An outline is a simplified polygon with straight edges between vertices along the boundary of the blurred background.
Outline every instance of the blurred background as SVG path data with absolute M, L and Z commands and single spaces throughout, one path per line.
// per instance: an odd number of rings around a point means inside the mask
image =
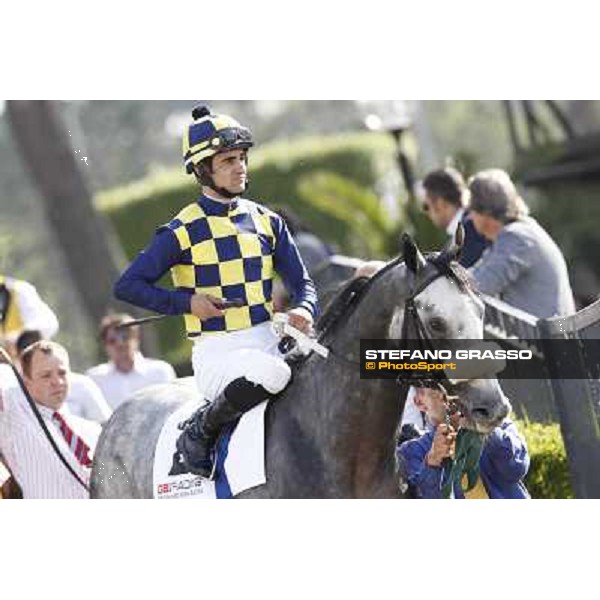
M 401 231 L 411 231 L 424 249 L 438 248 L 443 239 L 423 215 L 414 191 L 417 180 L 432 168 L 451 164 L 468 176 L 481 168 L 498 167 L 508 170 L 519 183 L 535 217 L 547 228 L 567 257 L 579 309 L 589 304 L 600 294 L 600 202 L 600 101 L 209 101 L 215 111 L 230 114 L 252 129 L 257 143 L 250 155 L 251 186 L 247 195 L 276 209 L 288 207 L 315 233 L 341 254 L 368 259 L 394 256 Z M 70 349 L 75 369 L 84 370 L 101 357 L 96 331 L 100 315 L 109 308 L 124 309 L 112 299 L 111 283 L 132 256 L 144 247 L 156 227 L 196 196 L 196 183 L 184 174 L 181 164 L 181 133 L 195 101 L 8 101 L 0 103 L 0 272 L 32 282 L 60 319 L 59 340 Z M 181 319 L 168 319 L 145 329 L 146 346 L 184 372 L 189 362 L 190 345 L 184 339 Z

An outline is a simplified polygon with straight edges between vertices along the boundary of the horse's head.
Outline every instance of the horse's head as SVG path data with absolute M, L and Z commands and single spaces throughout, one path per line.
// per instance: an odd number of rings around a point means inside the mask
M 337 348 L 353 348 L 356 353 L 360 339 L 417 339 L 425 337 L 428 342 L 444 341 L 447 347 L 453 340 L 482 340 L 483 334 L 484 304 L 476 294 L 466 271 L 455 260 L 461 247 L 463 231 L 460 227 L 453 243 L 441 252 L 424 257 L 410 236 L 403 236 L 402 258 L 398 257 L 388 263 L 370 278 L 365 277 L 348 283 L 332 301 L 319 323 L 322 342 L 329 347 L 334 357 L 341 353 Z M 464 414 L 471 426 L 487 430 L 508 412 L 509 405 L 495 379 L 464 381 L 460 383 L 460 405 Z M 352 352 L 347 352 L 341 364 L 352 365 Z M 410 319 L 412 326 L 406 327 Z
M 410 236 L 403 236 L 403 253 L 408 277 L 410 281 L 408 297 L 396 307 L 389 327 L 389 337 L 396 339 L 418 339 L 435 347 L 435 341 L 444 341 L 448 347 L 452 347 L 452 340 L 479 340 L 483 338 L 484 304 L 476 295 L 467 272 L 454 261 L 462 245 L 463 231 L 460 227 L 453 243 L 438 254 L 424 257 Z M 447 379 L 448 386 L 458 398 L 457 402 L 470 428 L 485 432 L 498 425 L 508 414 L 511 406 L 494 377 L 474 379 L 457 382 Z
M 405 276 L 409 281 L 409 298 L 414 299 L 414 305 L 429 337 L 433 340 L 478 339 L 483 338 L 483 325 L 484 305 L 474 292 L 468 274 L 455 260 L 462 244 L 462 229 L 460 227 L 453 243 L 438 254 L 424 257 L 411 237 L 407 235 L 403 236 L 403 255 L 406 268 Z M 397 304 L 390 325 L 389 338 L 400 339 L 402 335 L 405 313 L 404 306 L 406 298 Z

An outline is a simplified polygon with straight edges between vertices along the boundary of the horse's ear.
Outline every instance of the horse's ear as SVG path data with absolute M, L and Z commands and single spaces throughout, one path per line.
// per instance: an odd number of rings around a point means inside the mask
M 454 236 L 454 244 L 450 247 L 450 251 L 449 253 L 452 260 L 456 260 L 460 255 L 460 253 L 465 243 L 465 229 L 462 223 L 459 223 Z
M 464 244 L 465 238 L 465 229 L 462 223 L 459 222 L 458 226 L 455 233 L 454 241 L 459 251 L 461 250 Z
M 412 238 L 408 233 L 403 233 L 401 240 L 401 246 L 403 257 L 408 269 L 415 274 L 426 265 L 426 261 Z
M 465 230 L 463 224 L 459 223 L 454 236 L 442 253 L 447 257 L 449 261 L 455 260 L 459 257 L 464 244 L 465 234 Z

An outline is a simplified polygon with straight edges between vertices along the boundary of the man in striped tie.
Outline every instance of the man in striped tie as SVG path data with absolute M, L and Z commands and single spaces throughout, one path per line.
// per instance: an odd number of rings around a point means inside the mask
M 70 414 L 65 404 L 68 389 L 69 359 L 67 351 L 56 342 L 40 341 L 28 347 L 21 356 L 23 379 L 30 395 L 56 447 L 53 447 L 20 388 L 14 387 L 5 390 L 0 405 L 0 451 L 22 489 L 24 498 L 88 498 L 88 493 L 83 484 L 87 483 L 93 452 L 100 430 L 97 424 Z M 58 456 L 59 451 L 71 468 L 67 467 Z

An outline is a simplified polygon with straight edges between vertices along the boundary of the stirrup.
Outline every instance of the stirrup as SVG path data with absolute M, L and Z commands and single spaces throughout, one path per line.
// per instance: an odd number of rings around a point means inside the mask
M 179 424 L 179 427 L 182 431 L 176 441 L 176 449 L 174 454 L 170 474 L 175 475 L 186 473 L 190 473 L 206 479 L 213 479 L 215 471 L 215 442 L 205 433 L 201 424 L 202 414 L 200 413 Z
M 189 472 L 186 467 L 181 454 L 177 449 L 173 455 L 172 461 L 172 465 L 168 473 L 169 476 L 175 476 L 183 474 L 187 474 Z
M 211 470 L 208 476 L 204 476 L 203 474 L 193 472 L 186 464 L 180 451 L 177 449 L 173 455 L 173 460 L 171 468 L 168 473 L 169 476 L 175 476 L 185 474 L 192 474 L 197 476 L 204 480 L 212 481 L 215 479 L 217 462 L 216 457 L 216 452 L 214 459 L 210 461 L 212 465 Z

